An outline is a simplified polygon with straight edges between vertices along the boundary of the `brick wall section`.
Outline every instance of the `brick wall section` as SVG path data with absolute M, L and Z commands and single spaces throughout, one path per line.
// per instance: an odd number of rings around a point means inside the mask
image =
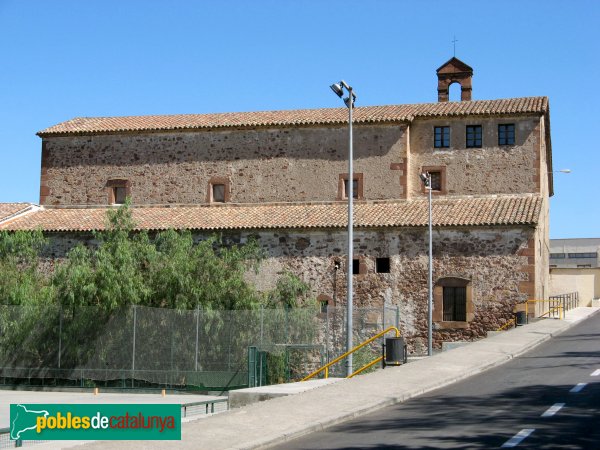
M 51 163 L 49 159 L 49 153 L 47 149 L 47 143 L 43 141 L 42 146 L 41 166 L 40 189 L 40 204 L 48 204 L 48 197 L 50 193 L 49 181 L 48 168 L 50 167 Z
M 511 318 L 513 309 L 517 303 L 528 298 L 532 288 L 531 254 L 534 230 L 528 227 L 483 227 L 475 229 L 450 229 L 434 230 L 434 281 L 448 277 L 457 277 L 471 281 L 472 308 L 469 312 L 472 319 L 466 326 L 451 328 L 436 326 L 434 337 L 436 347 L 443 340 L 469 340 L 484 337 L 487 330 L 494 330 Z M 408 338 L 412 349 L 420 350 L 426 342 L 427 331 L 428 265 L 428 241 L 426 228 L 404 228 L 406 229 L 354 230 L 354 256 L 361 259 L 361 275 L 354 275 L 354 305 L 380 307 L 385 303 L 399 305 L 402 334 Z M 293 231 L 277 230 L 258 232 L 226 233 L 224 237 L 229 242 L 244 242 L 251 236 L 256 236 L 267 255 L 261 266 L 259 274 L 249 273 L 248 278 L 261 290 L 273 289 L 278 278 L 288 270 L 310 284 L 312 297 L 330 298 L 332 306 L 346 305 L 346 233 L 340 230 L 303 230 Z M 92 236 L 70 233 L 50 234 L 52 244 L 49 257 L 58 258 L 80 240 L 90 240 Z M 375 273 L 375 261 L 377 257 L 390 257 L 390 273 Z M 336 270 L 336 261 L 342 265 Z
M 299 127 L 283 129 L 256 129 L 59 137 L 45 138 L 43 143 L 41 203 L 47 205 L 107 204 L 105 184 L 110 179 L 126 179 L 131 181 L 133 202 L 139 204 L 206 203 L 209 180 L 215 176 L 230 179 L 231 201 L 241 203 L 304 201 L 331 201 L 337 198 L 339 174 L 347 172 L 348 143 L 347 127 Z M 389 169 L 392 163 L 402 163 L 406 157 L 405 125 L 360 125 L 354 127 L 354 171 L 364 173 L 364 198 L 371 200 L 403 197 L 405 193 L 396 172 Z
M 519 291 L 527 297 L 521 300 L 534 300 L 538 299 L 536 289 L 536 241 L 535 236 L 533 236 L 527 240 L 526 245 L 519 249 L 518 255 L 526 258 L 526 264 L 524 264 L 519 267 L 519 271 L 523 274 L 523 280 L 519 284 Z M 525 310 L 525 306 L 519 306 L 517 310 Z M 529 312 L 533 313 L 534 311 L 532 306 Z

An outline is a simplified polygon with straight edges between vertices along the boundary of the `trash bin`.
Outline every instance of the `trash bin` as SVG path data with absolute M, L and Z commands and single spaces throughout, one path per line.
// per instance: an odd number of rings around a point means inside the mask
M 516 325 L 519 326 L 525 325 L 527 322 L 527 315 L 526 311 L 520 311 L 516 312 Z
M 403 337 L 395 337 L 391 338 L 385 338 L 385 349 L 383 363 L 383 368 L 387 365 L 399 365 L 407 362 L 407 346 Z

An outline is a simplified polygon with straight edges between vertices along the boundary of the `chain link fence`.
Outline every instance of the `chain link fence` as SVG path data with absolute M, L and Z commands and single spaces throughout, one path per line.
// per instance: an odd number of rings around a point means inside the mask
M 212 391 L 248 386 L 248 348 L 253 346 L 270 355 L 271 383 L 298 379 L 345 351 L 346 331 L 346 308 L 327 308 L 324 312 L 316 308 L 236 310 L 175 310 L 134 306 L 110 313 L 101 308 L 89 307 L 76 308 L 0 306 L 0 384 L 19 385 L 130 388 L 170 387 Z M 398 307 L 385 306 L 380 308 L 359 308 L 354 311 L 354 339 L 357 344 L 388 326 L 399 324 Z M 355 367 L 381 350 L 374 346 L 355 356 Z M 344 373 L 341 363 L 339 368 L 333 368 L 331 376 Z

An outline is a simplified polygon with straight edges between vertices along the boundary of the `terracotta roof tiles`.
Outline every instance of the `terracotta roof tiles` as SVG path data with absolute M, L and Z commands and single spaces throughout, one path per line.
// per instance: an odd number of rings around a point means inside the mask
M 194 130 L 220 128 L 230 128 L 342 124 L 347 122 L 347 110 L 343 108 L 324 108 L 299 110 L 229 113 L 201 114 L 133 116 L 113 117 L 75 118 L 40 131 L 38 135 L 43 137 L 78 134 L 82 135 L 125 132 L 150 132 L 180 130 Z M 356 107 L 353 114 L 353 123 L 382 123 L 411 121 L 416 118 L 477 115 L 528 114 L 545 114 L 548 110 L 548 97 L 526 97 L 506 99 L 397 105 Z
M 163 206 L 140 206 L 132 208 L 132 215 L 138 230 L 188 229 L 201 230 L 335 228 L 347 227 L 347 205 L 343 202 L 330 203 L 253 204 L 225 205 Z M 433 204 L 434 225 L 443 226 L 528 225 L 537 223 L 542 203 L 540 196 L 523 195 L 519 196 L 462 197 L 434 199 Z M 26 230 L 41 229 L 45 231 L 81 231 L 103 230 L 106 225 L 106 207 L 72 208 L 40 209 L 0 224 L 0 230 Z M 356 202 L 354 209 L 354 221 L 356 228 L 375 227 L 402 227 L 425 226 L 428 222 L 428 204 L 426 198 L 391 202 Z
M 33 205 L 29 203 L 0 203 L 0 222 L 7 220 L 12 217 L 25 212 L 32 208 Z

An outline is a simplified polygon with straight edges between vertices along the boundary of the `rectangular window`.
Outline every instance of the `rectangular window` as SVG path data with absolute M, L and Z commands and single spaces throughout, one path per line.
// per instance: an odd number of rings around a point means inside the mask
M 320 312 L 323 313 L 327 313 L 328 307 L 328 300 L 320 300 L 319 302 L 320 308 Z
M 432 191 L 438 191 L 438 192 L 442 190 L 442 179 L 441 172 L 437 171 L 431 171 L 433 172 L 429 172 L 431 181 L 431 185 Z
M 357 179 L 354 179 L 352 185 L 352 190 L 353 190 L 352 194 L 354 199 L 358 199 L 358 192 L 359 184 Z M 348 198 L 348 194 L 349 188 L 348 183 L 348 179 L 344 179 L 344 198 Z
M 571 258 L 597 258 L 597 254 L 596 252 L 592 253 L 591 252 L 589 253 L 568 253 L 568 257 Z
M 354 258 L 353 261 L 352 271 L 353 275 L 358 275 L 360 272 L 360 261 L 358 258 Z
M 466 287 L 453 287 L 443 286 L 443 321 L 466 321 Z
M 113 187 L 113 192 L 114 204 L 123 204 L 125 203 L 127 194 L 126 187 L 116 186 L 118 187 Z
M 565 259 L 566 255 L 565 253 L 550 253 L 550 258 L 553 259 Z
M 498 127 L 498 145 L 515 145 L 515 124 L 499 124 Z
M 577 265 L 577 268 L 591 268 L 591 264 L 584 264 L 582 265 Z
M 219 202 L 224 203 L 225 201 L 225 185 L 223 184 L 212 184 L 212 201 L 215 202 Z
M 390 273 L 390 260 L 389 256 L 384 258 L 376 258 L 376 272 L 379 273 Z
M 450 144 L 450 126 L 441 126 L 439 127 L 434 127 L 434 148 L 449 148 Z
M 482 125 L 472 125 L 466 127 L 466 148 L 482 148 Z
M 359 172 L 353 172 L 352 194 L 354 199 L 360 200 L 364 199 L 363 193 L 364 185 L 364 174 Z M 337 200 L 347 200 L 348 196 L 347 194 L 349 190 L 349 177 L 347 173 L 342 173 L 344 174 L 339 174 L 338 185 Z

